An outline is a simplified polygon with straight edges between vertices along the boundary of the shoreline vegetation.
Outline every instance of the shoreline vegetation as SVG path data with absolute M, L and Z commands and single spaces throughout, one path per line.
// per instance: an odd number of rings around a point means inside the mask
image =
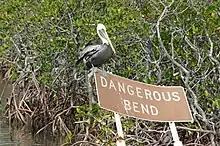
M 114 116 L 111 112 L 100 109 L 98 105 L 89 105 L 89 91 L 83 63 L 79 65 L 78 72 L 80 80 L 74 80 L 74 64 L 79 56 L 79 52 L 87 45 L 101 43 L 96 33 L 96 26 L 99 22 L 105 25 L 113 45 L 116 49 L 116 54 L 109 62 L 104 65 L 104 69 L 122 77 L 154 85 L 176 86 L 184 86 L 195 123 L 176 123 L 180 139 L 184 145 L 207 145 L 218 146 L 220 142 L 219 132 L 220 128 L 219 120 L 220 98 L 220 30 L 220 1 L 209 1 L 192 0 L 163 1 L 153 0 L 148 2 L 140 0 L 120 0 L 98 1 L 59 0 L 55 1 L 49 0 L 40 1 L 12 0 L 2 0 L 0 4 L 0 68 L 4 78 L 12 82 L 12 91 L 7 100 L 7 104 L 4 110 L 5 117 L 9 124 L 28 125 L 33 133 L 37 134 L 46 131 L 54 135 L 61 134 L 66 141 L 66 145 L 82 144 L 87 145 L 114 145 L 117 138 Z M 168 145 L 173 143 L 169 128 L 168 123 L 151 122 L 122 116 L 122 124 L 127 145 Z M 92 91 L 95 97 L 95 85 Z

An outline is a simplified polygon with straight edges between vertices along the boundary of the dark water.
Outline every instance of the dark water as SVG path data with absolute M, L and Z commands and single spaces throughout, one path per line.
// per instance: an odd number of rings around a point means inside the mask
M 12 88 L 10 84 L 0 78 L 0 146 L 59 146 L 63 144 L 65 142 L 60 138 L 55 138 L 49 135 L 42 133 L 42 135 L 34 136 L 29 132 L 28 133 L 28 129 L 24 127 L 12 127 L 14 128 L 10 127 L 9 126 L 3 117 L 3 113 L 2 109 L 3 109 L 6 103 L 6 99 L 9 95 L 10 97 L 11 90 Z

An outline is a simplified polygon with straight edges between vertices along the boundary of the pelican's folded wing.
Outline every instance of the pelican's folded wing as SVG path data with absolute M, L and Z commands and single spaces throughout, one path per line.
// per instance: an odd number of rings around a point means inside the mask
M 81 60 L 85 59 L 88 60 L 91 56 L 98 52 L 101 48 L 101 46 L 99 45 L 89 45 L 91 46 L 87 46 L 84 50 L 80 52 L 80 56 L 76 63 L 77 65 Z

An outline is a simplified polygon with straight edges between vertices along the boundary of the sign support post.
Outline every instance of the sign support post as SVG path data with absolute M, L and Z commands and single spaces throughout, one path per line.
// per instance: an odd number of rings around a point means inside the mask
M 171 132 L 174 142 L 174 146 L 183 146 L 182 142 L 179 140 L 179 138 L 177 130 L 174 122 L 169 122 L 169 125 Z
M 120 117 L 120 115 L 115 112 L 114 113 L 116 124 L 117 133 L 118 135 L 116 143 L 117 146 L 127 146 L 125 144 L 123 131 L 122 128 Z

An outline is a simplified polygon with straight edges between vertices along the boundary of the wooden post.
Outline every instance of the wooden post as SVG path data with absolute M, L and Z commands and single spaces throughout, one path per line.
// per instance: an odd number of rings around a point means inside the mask
M 116 145 L 119 146 L 127 146 L 125 144 L 123 132 L 120 118 L 120 115 L 115 112 L 114 113 L 115 117 L 116 125 L 117 130 L 118 138 L 116 142 Z
M 179 138 L 177 130 L 174 122 L 169 122 L 169 125 L 171 132 L 174 142 L 174 146 L 183 146 L 182 142 L 179 140 Z
M 92 110 L 92 104 L 95 103 L 96 103 L 93 96 L 92 91 L 92 87 L 91 78 L 97 70 L 97 67 L 93 67 L 90 73 L 89 74 L 87 70 L 86 72 L 86 76 L 87 78 L 86 79 L 88 91 L 89 101 L 89 103 Z
M 87 86 L 87 90 L 89 99 L 89 102 L 90 110 L 92 110 L 92 97 L 93 99 L 92 94 L 92 87 L 90 81 L 91 76 L 88 75 L 90 75 L 86 69 L 85 74 Z

